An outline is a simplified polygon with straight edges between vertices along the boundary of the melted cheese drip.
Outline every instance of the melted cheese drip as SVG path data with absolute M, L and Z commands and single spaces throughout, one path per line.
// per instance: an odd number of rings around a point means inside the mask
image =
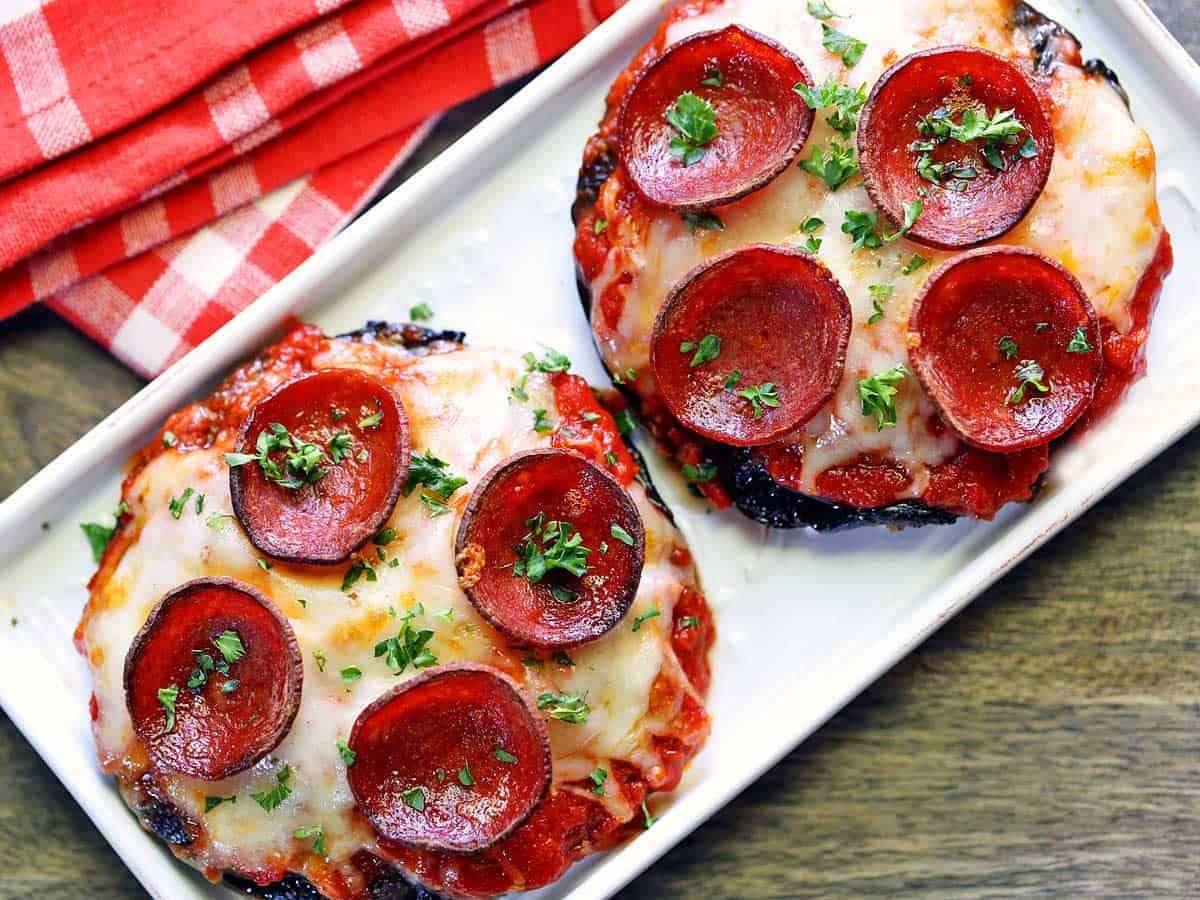
M 789 440 L 804 447 L 803 485 L 812 494 L 819 473 L 867 454 L 900 461 L 914 477 L 904 496 L 920 496 L 927 483 L 927 469 L 954 456 L 960 442 L 938 425 L 935 406 L 912 377 L 906 378 L 896 399 L 898 426 L 880 431 L 862 412 L 857 381 L 907 362 L 904 335 L 910 306 L 927 276 L 950 255 L 902 239 L 878 251 L 850 252 L 850 239 L 839 231 L 847 210 L 873 209 L 860 177 L 831 192 L 822 181 L 793 165 L 764 189 L 719 211 L 725 231 L 703 230 L 692 236 L 678 215 L 666 212 L 635 221 L 619 218 L 612 191 L 601 193 L 614 249 L 592 287 L 597 297 L 624 272 L 632 273 L 623 313 L 615 332 L 597 324 L 598 341 L 611 371 L 649 371 L 649 342 L 655 317 L 668 290 L 697 264 L 718 253 L 757 242 L 803 246 L 808 237 L 798 227 L 812 216 L 825 221 L 819 255 L 847 291 L 855 319 L 842 381 L 829 405 Z M 1146 133 L 1131 120 L 1119 97 L 1107 84 L 1070 66 L 1058 67 L 1050 89 L 1056 142 L 1055 160 L 1046 190 L 1022 223 L 996 243 L 1030 246 L 1057 260 L 1078 277 L 1099 313 L 1124 332 L 1130 327 L 1130 305 L 1138 279 L 1153 257 L 1161 231 L 1154 181 L 1154 151 Z M 862 60 L 851 70 L 822 47 L 821 22 L 808 14 L 803 1 L 729 0 L 701 15 L 683 19 L 668 29 L 668 45 L 694 33 L 737 23 L 774 38 L 803 59 L 817 85 L 831 74 L 850 85 L 866 84 L 867 93 L 885 69 L 915 50 L 957 43 L 974 43 L 1012 57 L 1029 58 L 1024 35 L 1011 29 L 1012 0 L 848 0 L 832 6 L 846 15 L 830 23 L 868 44 Z M 828 125 L 827 110 L 819 111 L 801 159 L 843 137 Z M 869 285 L 894 285 L 883 321 L 867 324 L 874 311 Z M 917 252 L 931 262 L 912 275 L 903 275 L 904 264 Z M 638 380 L 636 390 L 653 392 L 652 376 Z
M 664 668 L 677 674 L 678 663 L 669 647 L 674 605 L 684 586 L 696 586 L 693 568 L 673 565 L 669 554 L 683 540 L 636 483 L 628 486 L 646 525 L 646 561 L 639 591 L 627 618 L 601 640 L 571 651 L 575 666 L 522 667 L 525 652 L 511 647 L 479 617 L 458 585 L 452 549 L 459 518 L 474 485 L 490 468 L 515 452 L 549 444 L 549 435 L 534 432 L 532 409 L 543 408 L 557 416 L 554 393 L 545 375 L 531 373 L 526 384 L 528 403 L 509 403 L 509 390 L 526 369 L 516 354 L 469 349 L 458 352 L 393 360 L 380 373 L 403 400 L 410 420 L 414 453 L 430 449 L 469 482 L 450 499 L 455 513 L 432 518 L 416 494 L 400 500 L 388 523 L 398 535 L 384 550 L 398 565 L 373 560 L 378 581 L 360 579 L 347 594 L 340 587 L 349 564 L 323 568 L 276 563 L 265 571 L 235 518 L 225 518 L 217 528 L 206 525 L 209 515 L 232 512 L 224 447 L 189 452 L 165 451 L 144 468 L 132 488 L 131 509 L 137 536 L 96 598 L 83 637 L 98 701 L 97 743 L 104 768 L 135 768 L 141 756 L 126 707 L 121 670 L 129 645 L 155 603 L 169 588 L 196 577 L 229 575 L 254 586 L 269 596 L 290 620 L 304 656 L 302 704 L 290 733 L 269 757 L 250 770 L 216 783 L 169 775 L 162 780 L 169 801 L 207 828 L 208 843 L 195 860 L 211 868 L 253 871 L 290 849 L 305 850 L 311 842 L 293 838 L 295 829 L 321 824 L 332 864 L 345 865 L 353 852 L 373 845 L 374 833 L 357 817 L 336 741 L 347 738 L 360 710 L 389 687 L 417 673 L 410 669 L 397 678 L 372 652 L 376 643 L 400 631 L 400 616 L 422 607 L 411 623 L 436 633 L 428 646 L 441 663 L 466 660 L 494 664 L 523 675 L 528 691 L 585 692 L 592 712 L 585 725 L 548 721 L 557 781 L 580 779 L 611 759 L 629 760 L 653 778 L 652 733 L 666 724 L 647 712 L 652 683 Z M 291 766 L 291 796 L 272 812 L 265 812 L 249 795 L 271 790 L 282 763 Z M 363 366 L 359 345 L 334 341 L 328 354 L 314 359 L 314 366 Z M 172 518 L 168 501 L 189 486 L 205 496 L 203 514 L 189 501 L 179 519 Z M 633 812 L 615 790 L 606 799 L 612 814 L 628 818 Z M 362 678 L 347 687 L 339 673 L 351 665 L 362 669 Z M 632 632 L 632 619 L 656 607 L 662 613 Z M 205 814 L 205 796 L 238 796 Z M 313 652 L 324 655 L 323 671 Z

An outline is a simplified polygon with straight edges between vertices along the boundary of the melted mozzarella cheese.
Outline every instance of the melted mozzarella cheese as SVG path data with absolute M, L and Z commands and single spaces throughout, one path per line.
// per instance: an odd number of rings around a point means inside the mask
M 656 315 L 666 294 L 689 270 L 715 254 L 757 242 L 803 246 L 808 238 L 798 227 L 812 216 L 824 221 L 819 254 L 850 297 L 854 319 L 843 379 L 829 405 L 788 440 L 804 447 L 803 487 L 813 494 L 819 473 L 867 454 L 901 462 L 914 477 L 904 496 L 920 496 L 927 484 L 927 469 L 950 458 L 960 447 L 958 440 L 938 425 L 935 406 L 912 377 L 906 378 L 896 399 L 898 426 L 881 430 L 862 411 L 857 381 L 907 362 L 905 332 L 910 305 L 933 268 L 952 255 L 901 240 L 878 251 L 850 251 L 851 240 L 839 231 L 847 211 L 874 209 L 860 177 L 831 192 L 822 181 L 793 165 L 764 189 L 717 211 L 726 228 L 691 233 L 678 215 L 665 211 L 635 220 L 620 217 L 614 181 L 600 194 L 613 250 L 592 286 L 594 296 L 617 289 L 627 298 L 620 321 L 611 332 L 596 316 L 593 327 L 610 370 L 647 372 L 634 386 L 647 396 L 655 390 L 649 367 L 649 343 Z M 1100 315 L 1126 332 L 1136 284 L 1155 253 L 1161 232 L 1154 182 L 1154 152 L 1146 133 L 1132 121 L 1117 94 L 1102 80 L 1061 65 L 1050 87 L 1057 152 L 1047 187 L 1022 224 L 995 243 L 1029 246 L 1059 261 L 1078 277 Z M 805 3 L 774 0 L 726 0 L 701 15 L 682 18 L 667 29 L 668 45 L 694 33 L 737 23 L 773 38 L 800 56 L 818 85 L 830 74 L 850 85 L 864 84 L 868 93 L 885 69 L 913 51 L 956 43 L 980 44 L 1004 55 L 1028 58 L 1029 48 L 1022 33 L 1012 30 L 1012 0 L 850 0 L 834 5 L 843 15 L 832 23 L 868 44 L 862 59 L 852 70 L 823 48 L 821 22 L 808 14 Z M 826 123 L 827 111 L 819 111 L 801 159 L 843 137 Z M 893 285 L 884 320 L 867 324 L 874 311 L 869 285 Z M 902 274 L 906 263 L 918 252 L 930 262 L 912 275 Z
M 192 452 L 164 451 L 139 473 L 129 495 L 135 536 L 108 580 L 93 597 L 81 637 L 93 672 L 98 711 L 95 735 L 105 769 L 129 769 L 140 756 L 125 702 L 122 673 L 128 646 L 156 602 L 170 587 L 201 576 L 232 575 L 268 595 L 291 622 L 305 660 L 302 701 L 292 730 L 270 756 L 250 770 L 216 783 L 167 774 L 158 782 L 170 802 L 207 828 L 207 840 L 194 861 L 213 869 L 256 870 L 292 847 L 302 851 L 308 844 L 293 837 L 295 829 L 322 824 L 331 861 L 342 865 L 360 848 L 373 846 L 374 834 L 356 815 L 337 741 L 346 739 L 362 707 L 393 685 L 416 674 L 411 668 L 398 677 L 372 652 L 376 643 L 399 632 L 402 616 L 412 614 L 413 627 L 435 631 L 428 647 L 441 663 L 466 660 L 497 665 L 523 679 L 529 692 L 585 692 L 592 711 L 586 724 L 549 723 L 556 781 L 578 780 L 613 758 L 652 768 L 651 733 L 664 725 L 647 712 L 652 685 L 661 671 L 678 668 L 669 644 L 674 605 L 684 587 L 697 584 L 691 565 L 677 566 L 669 558 L 682 539 L 637 483 L 628 486 L 645 523 L 646 557 L 640 588 L 627 618 L 602 639 L 570 652 L 575 666 L 523 667 L 518 661 L 528 653 L 510 646 L 480 618 L 458 585 L 453 556 L 455 530 L 472 488 L 490 468 L 515 452 L 549 444 L 549 436 L 533 431 L 533 408 L 557 415 L 554 393 L 545 375 L 530 373 L 525 386 L 528 403 L 509 402 L 510 388 L 526 371 L 516 354 L 470 349 L 445 354 L 391 359 L 376 371 L 402 398 L 410 420 L 413 452 L 432 451 L 469 482 L 450 499 L 455 513 L 432 518 L 416 494 L 400 500 L 388 523 L 398 535 L 374 564 L 377 580 L 360 579 L 347 594 L 340 587 L 349 564 L 323 568 L 275 563 L 266 571 L 232 513 L 224 445 Z M 332 340 L 329 352 L 313 360 L 314 366 L 363 366 L 361 346 Z M 290 797 L 267 813 L 249 795 L 271 790 L 283 763 L 291 766 Z M 205 497 L 202 514 L 190 502 L 177 520 L 171 514 L 168 501 L 189 486 Z M 613 815 L 632 815 L 617 791 L 605 798 Z M 633 631 L 629 622 L 656 607 L 662 613 Z M 352 666 L 362 669 L 362 678 L 347 686 L 339 673 Z M 205 796 L 238 797 L 205 813 Z

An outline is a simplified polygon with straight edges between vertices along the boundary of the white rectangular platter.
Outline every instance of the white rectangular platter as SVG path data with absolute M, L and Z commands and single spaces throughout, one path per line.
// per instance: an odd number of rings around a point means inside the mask
M 205 392 L 228 368 L 270 339 L 286 314 L 300 314 L 333 332 L 355 328 L 367 319 L 404 319 L 414 303 L 429 301 L 439 327 L 466 328 L 470 342 L 531 349 L 538 340 L 565 351 L 595 384 L 604 380 L 575 291 L 569 213 L 581 148 L 601 115 L 604 91 L 666 10 L 664 0 L 634 0 L 496 113 L 386 199 L 233 322 L 133 398 L 0 506 L 0 623 L 16 616 L 19 627 L 0 629 L 0 702 L 152 895 L 173 900 L 229 895 L 180 864 L 137 824 L 95 762 L 87 712 L 88 677 L 70 642 L 93 566 L 76 522 L 105 518 L 116 503 L 125 461 L 173 409 Z M 1160 154 L 1161 209 L 1176 242 L 1177 264 L 1159 308 L 1148 348 L 1150 372 L 1106 423 L 1056 455 L 1050 482 L 1035 504 L 1007 509 L 996 521 L 894 533 L 870 529 L 834 536 L 769 532 L 732 513 L 711 513 L 643 446 L 655 477 L 690 542 L 717 616 L 712 738 L 653 827 L 626 846 L 576 867 L 541 898 L 608 898 L 746 786 L 990 584 L 1200 420 L 1200 355 L 1194 351 L 1200 311 L 1192 296 L 1200 268 L 1200 71 L 1139 0 L 1094 0 L 1077 4 L 1046 0 L 1035 5 L 1076 31 L 1088 55 L 1102 57 L 1119 73 Z

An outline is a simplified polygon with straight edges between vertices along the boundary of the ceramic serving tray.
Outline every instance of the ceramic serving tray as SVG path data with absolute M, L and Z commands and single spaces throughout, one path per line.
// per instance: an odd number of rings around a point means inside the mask
M 88 719 L 89 679 L 71 641 L 93 564 L 77 522 L 110 519 L 127 459 L 172 410 L 207 391 L 229 368 L 275 336 L 285 315 L 297 314 L 334 332 L 356 328 L 368 319 L 405 319 L 410 307 L 425 300 L 436 310 L 435 327 L 467 329 L 469 342 L 533 349 L 537 340 L 564 351 L 594 384 L 606 383 L 575 290 L 569 214 L 581 148 L 601 115 L 607 86 L 665 14 L 665 0 L 633 0 L 566 56 L 219 332 L 149 385 L 0 505 L 0 703 L 152 896 L 173 899 L 229 896 L 225 888 L 209 884 L 143 831 L 96 764 Z M 1200 420 L 1200 305 L 1193 300 L 1200 260 L 1200 70 L 1139 0 L 1043 1 L 1036 5 L 1078 34 L 1088 55 L 1101 57 L 1118 72 L 1158 150 L 1161 211 L 1176 243 L 1176 270 L 1167 283 L 1148 345 L 1149 374 L 1102 425 L 1056 453 L 1047 486 L 1033 505 L 1007 507 L 995 521 L 906 531 L 861 530 L 835 535 L 771 532 L 733 512 L 715 513 L 695 499 L 639 436 L 654 476 L 695 553 L 719 625 L 712 693 L 713 736 L 651 828 L 620 849 L 592 858 L 536 897 L 607 898 L 705 820 L 968 602 Z

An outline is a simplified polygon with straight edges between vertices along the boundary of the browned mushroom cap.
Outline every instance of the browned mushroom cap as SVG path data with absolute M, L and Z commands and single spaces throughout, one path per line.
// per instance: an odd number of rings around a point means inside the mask
M 408 423 L 403 405 L 379 379 L 354 369 L 327 369 L 303 375 L 279 386 L 254 407 L 242 427 L 231 463 L 230 484 L 234 510 L 252 543 L 265 554 L 284 561 L 332 565 L 345 560 L 379 530 L 393 510 L 408 474 L 410 448 Z
M 920 197 L 923 210 L 906 237 L 931 247 L 954 249 L 974 246 L 999 237 L 1018 225 L 1039 197 L 1048 181 L 1055 150 L 1054 134 L 1037 89 L 1021 69 L 991 51 L 969 46 L 949 46 L 913 53 L 887 70 L 876 84 L 860 117 L 858 140 L 861 168 L 870 198 L 898 225 L 904 220 L 904 207 Z M 969 118 L 993 120 L 995 137 L 969 137 L 982 129 L 963 129 Z M 994 116 L 1011 114 L 1011 124 L 995 124 Z
M 810 131 L 815 113 L 793 89 L 797 83 L 812 84 L 807 68 L 795 55 L 762 34 L 732 25 L 720 30 L 695 34 L 671 46 L 639 76 L 624 99 L 617 124 L 620 157 L 635 186 L 651 202 L 677 210 L 698 210 L 732 201 L 763 187 L 780 174 L 799 155 Z M 714 109 L 716 133 L 703 143 L 693 143 L 690 154 L 679 141 L 685 136 L 666 118 L 687 92 Z
M 354 724 L 348 743 L 356 758 L 347 775 L 358 807 L 382 837 L 411 847 L 467 853 L 482 850 L 499 842 L 525 821 L 550 790 L 552 765 L 548 734 L 543 720 L 516 684 L 500 671 L 485 665 L 462 663 L 436 667 L 391 689 L 365 708 Z
M 1078 281 L 1057 262 L 1026 248 L 998 246 L 972 251 L 950 259 L 932 274 L 914 304 L 909 321 L 910 360 L 922 384 L 938 406 L 944 421 L 968 443 L 993 452 L 1010 453 L 1050 442 L 1072 426 L 1091 403 L 1102 369 L 1101 335 L 1095 311 Z
M 651 359 L 659 391 L 674 416 L 687 427 L 715 441 L 737 446 L 768 444 L 812 418 L 832 396 L 842 376 L 852 322 L 850 304 L 838 281 L 819 260 L 794 248 L 758 244 L 714 257 L 685 276 L 673 289 L 658 314 L 651 345 Z
M 278 745 L 290 729 L 300 704 L 303 676 L 300 650 L 289 622 L 263 594 L 232 578 L 205 578 L 184 583 L 166 594 L 152 611 L 131 645 L 123 668 L 126 699 L 134 729 L 157 768 L 206 780 L 217 780 L 248 769 Z
M 455 554 L 461 583 L 473 605 L 494 627 L 519 644 L 547 648 L 568 648 L 596 639 L 614 627 L 627 612 L 637 592 L 644 562 L 645 540 L 643 523 L 631 496 L 614 477 L 577 452 L 559 449 L 542 449 L 519 453 L 505 460 L 486 474 L 474 491 L 458 529 Z

